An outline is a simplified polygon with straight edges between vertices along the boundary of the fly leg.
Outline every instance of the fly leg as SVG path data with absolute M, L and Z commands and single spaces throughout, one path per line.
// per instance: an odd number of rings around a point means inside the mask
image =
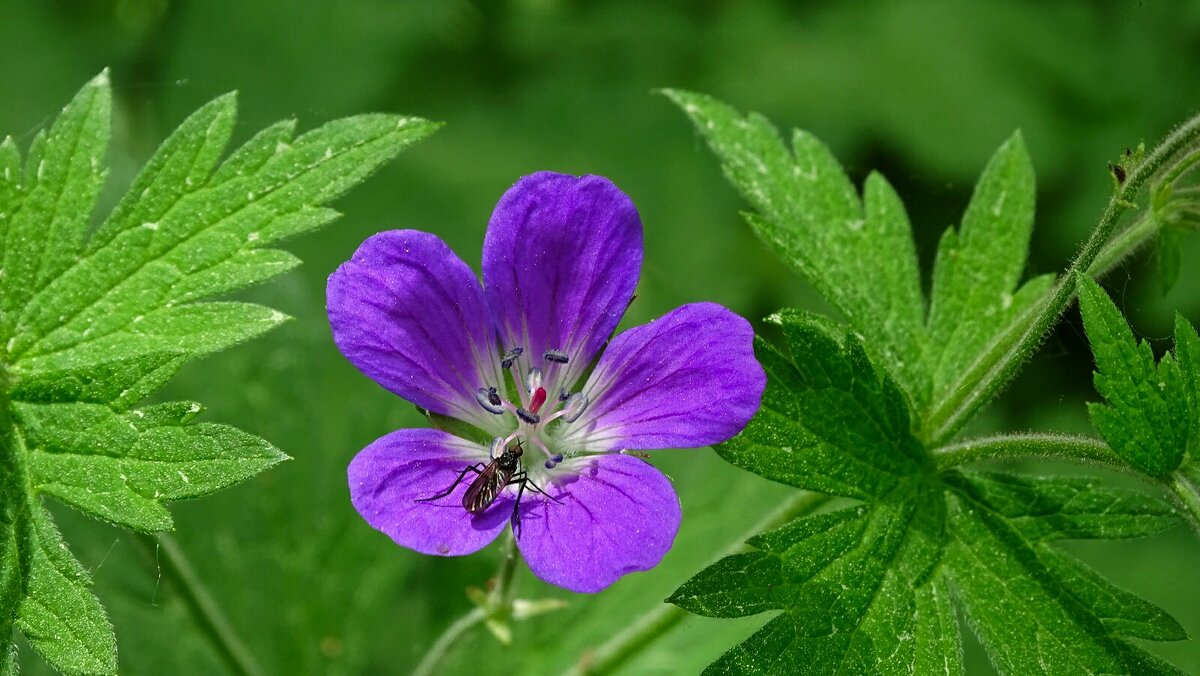
M 511 519 L 511 523 L 514 531 L 514 535 L 519 539 L 520 535 L 520 528 L 519 507 L 521 498 L 524 492 L 527 487 L 536 492 L 546 497 L 555 503 L 562 504 L 561 501 L 551 496 L 535 483 L 528 478 L 527 472 L 522 471 L 514 474 L 506 485 L 518 485 L 518 492 Z
M 450 495 L 466 476 L 468 472 L 473 472 L 477 475 L 482 474 L 485 467 L 484 463 L 476 463 L 465 468 L 459 474 L 455 481 L 446 489 L 441 493 L 428 497 L 415 499 L 414 502 L 429 502 Z

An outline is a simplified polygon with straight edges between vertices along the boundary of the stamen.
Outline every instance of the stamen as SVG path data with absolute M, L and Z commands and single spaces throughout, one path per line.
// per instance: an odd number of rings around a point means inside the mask
M 502 368 L 507 370 L 512 367 L 517 358 L 523 354 L 523 347 L 514 347 L 505 354 L 502 358 Z
M 540 417 L 537 413 L 531 412 L 523 408 L 517 408 L 516 413 L 519 418 L 526 423 L 534 426 L 540 422 Z
M 558 395 L 558 401 L 564 402 L 570 397 L 571 393 L 565 389 L 561 389 Z
M 554 454 L 549 459 L 545 461 L 544 465 L 546 469 L 553 469 L 558 464 L 563 461 L 563 454 Z
M 561 364 L 567 364 L 569 361 L 568 355 L 563 351 L 554 349 L 546 349 L 543 355 L 544 360 Z
M 563 407 L 562 412 L 562 419 L 569 423 L 574 422 L 581 416 L 588 406 L 589 401 L 586 395 L 582 392 L 577 392 L 569 396 Z
M 547 398 L 547 394 L 544 388 L 539 387 L 532 395 L 529 408 L 533 413 L 538 413 L 545 402 Z
M 504 413 L 504 407 L 496 389 L 494 388 L 479 388 L 476 394 L 477 401 L 483 408 L 491 413 L 498 415 Z
M 542 373 L 541 369 L 535 367 L 529 369 L 526 381 L 527 390 L 531 395 L 542 387 Z
M 502 454 L 504 449 L 507 445 L 507 440 L 502 437 L 497 437 L 492 441 L 489 453 L 491 458 L 494 459 L 497 457 L 498 453 Z

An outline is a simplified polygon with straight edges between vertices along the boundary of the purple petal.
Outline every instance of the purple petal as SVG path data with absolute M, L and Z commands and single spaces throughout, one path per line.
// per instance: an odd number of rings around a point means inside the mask
M 627 573 L 652 569 L 671 547 L 681 520 L 680 504 L 669 479 L 648 463 L 622 454 L 571 459 L 558 466 L 570 474 L 561 475 L 543 488 L 560 502 L 555 503 L 527 490 L 521 503 L 519 548 L 532 572 L 544 581 L 576 592 L 593 593 L 602 590 Z
M 641 221 L 631 200 L 608 179 L 597 176 L 576 177 L 543 171 L 520 179 L 500 200 L 489 223 L 483 251 L 483 270 L 487 299 L 506 348 L 523 347 L 535 366 L 540 367 L 545 349 L 562 350 L 571 360 L 557 381 L 568 387 L 589 364 L 617 325 L 631 298 L 640 273 L 643 247 Z
M 765 385 L 765 374 L 753 354 L 753 330 L 747 321 L 718 304 L 698 303 L 683 306 L 648 324 L 635 327 L 614 338 L 583 389 L 591 403 L 581 417 L 564 430 L 560 447 L 589 451 L 699 447 L 721 442 L 737 434 L 757 411 Z
M 410 229 L 381 232 L 364 241 L 352 258 L 330 276 L 327 289 L 327 306 L 335 343 L 350 362 L 383 387 L 426 409 L 472 422 L 494 432 L 499 421 L 480 407 L 474 394 L 482 387 L 502 384 L 494 330 L 480 284 L 472 271 L 435 235 Z
M 513 497 L 507 494 L 501 496 L 484 512 L 472 515 L 462 507 L 462 497 L 475 474 L 467 471 L 466 477 L 449 496 L 428 502 L 416 502 L 447 490 L 467 466 L 488 460 L 487 450 L 438 429 L 401 429 L 380 438 L 358 453 L 347 468 L 352 504 L 370 525 L 391 537 L 398 544 L 425 554 L 453 556 L 470 554 L 486 546 L 508 525 L 513 507 Z

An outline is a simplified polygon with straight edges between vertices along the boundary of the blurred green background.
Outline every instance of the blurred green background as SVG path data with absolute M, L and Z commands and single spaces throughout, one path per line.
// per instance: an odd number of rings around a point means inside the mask
M 1060 270 L 1098 215 L 1111 188 L 1105 163 L 1141 140 L 1152 142 L 1200 106 L 1200 3 L 1168 2 L 926 2 L 918 0 L 847 3 L 513 0 L 507 2 L 346 0 L 313 2 L 208 0 L 0 0 L 0 128 L 25 146 L 87 79 L 110 65 L 118 103 L 105 206 L 110 207 L 154 148 L 187 113 L 224 91 L 240 90 L 239 140 L 278 118 L 299 117 L 302 128 L 358 112 L 389 110 L 449 123 L 339 203 L 344 219 L 290 247 L 306 261 L 301 270 L 246 295 L 296 316 L 282 330 L 185 369 L 163 397 L 198 399 L 209 406 L 208 418 L 262 434 L 295 460 L 223 494 L 176 506 L 178 541 L 267 674 L 406 674 L 441 630 L 470 607 L 463 589 L 484 583 L 498 565 L 495 548 L 465 559 L 430 559 L 399 548 L 360 520 L 349 505 L 344 470 L 356 450 L 394 428 L 422 424 L 412 407 L 379 388 L 343 360 L 332 345 L 323 309 L 325 278 L 370 233 L 399 226 L 433 230 L 476 267 L 485 223 L 498 196 L 519 176 L 540 169 L 608 175 L 634 198 L 645 222 L 646 268 L 626 324 L 644 322 L 684 302 L 712 298 L 756 321 L 781 306 L 822 307 L 813 294 L 756 242 L 738 216 L 741 202 L 683 116 L 653 89 L 668 86 L 704 91 L 787 126 L 807 127 L 831 146 L 857 182 L 872 168 L 883 170 L 907 202 L 926 271 L 941 230 L 957 220 L 988 154 L 1016 128 L 1023 130 L 1038 173 L 1039 197 L 1030 273 Z M 483 632 L 468 635 L 453 650 L 443 673 L 553 673 L 586 659 L 587 652 L 649 610 L 789 492 L 728 466 L 708 450 L 658 453 L 654 461 L 676 480 L 686 516 L 677 544 L 657 570 L 625 578 L 599 596 L 573 596 L 519 572 L 520 596 L 564 598 L 567 609 L 516 626 L 514 647 L 505 649 Z M 116 626 L 123 674 L 222 673 L 223 666 L 197 632 L 176 593 L 131 535 L 58 508 L 61 524 Z M 985 413 L 978 429 L 1087 431 L 1082 401 L 1091 400 L 1090 363 L 1077 318 L 1071 314 L 1005 396 Z M 1169 609 L 1193 635 L 1200 632 L 1199 545 L 1181 528 L 1147 541 L 1070 547 L 1120 583 Z M 1164 297 L 1147 254 L 1116 271 L 1107 281 L 1140 334 L 1165 344 L 1174 310 L 1200 320 L 1200 249 L 1187 239 L 1181 280 Z M 695 672 L 765 621 L 762 617 L 733 622 L 690 618 L 628 665 L 627 674 Z M 1190 673 L 1200 673 L 1200 648 L 1187 642 L 1150 647 Z M 966 640 L 971 674 L 988 668 L 976 644 Z M 42 674 L 46 667 L 24 645 L 23 674 Z

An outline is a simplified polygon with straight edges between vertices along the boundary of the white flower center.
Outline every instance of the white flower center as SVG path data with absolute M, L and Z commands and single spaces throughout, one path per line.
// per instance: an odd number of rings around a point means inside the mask
M 546 456 L 545 469 L 552 469 L 565 458 L 556 446 L 555 435 L 547 434 L 552 424 L 561 419 L 563 423 L 572 423 L 580 417 L 589 404 L 586 394 L 568 391 L 569 383 L 562 383 L 563 388 L 554 387 L 559 379 L 565 376 L 565 366 L 571 361 L 568 355 L 557 349 L 546 350 L 542 356 L 542 366 L 534 366 L 532 357 L 525 357 L 523 348 L 516 347 L 506 353 L 502 359 L 502 367 L 512 375 L 518 401 L 510 401 L 498 386 L 481 387 L 475 396 L 481 407 L 496 415 L 511 415 L 516 425 L 514 431 L 506 437 L 498 437 L 492 447 L 501 451 L 514 441 L 520 441 L 540 450 Z

